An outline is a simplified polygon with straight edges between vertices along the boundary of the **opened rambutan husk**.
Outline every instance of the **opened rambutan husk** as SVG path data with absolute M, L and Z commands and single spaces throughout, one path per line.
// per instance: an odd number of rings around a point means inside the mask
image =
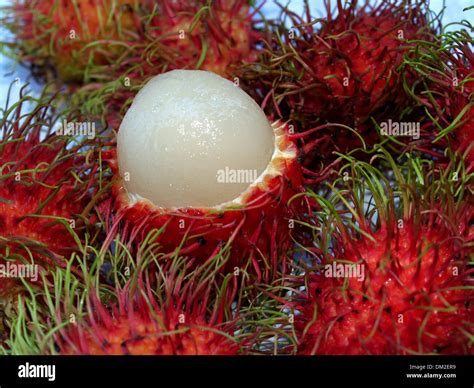
M 142 90 L 127 114 L 117 135 L 120 144 L 111 144 L 111 148 L 102 152 L 101 159 L 109 166 L 109 173 L 102 174 L 111 178 L 112 192 L 104 197 L 97 210 L 102 215 L 109 237 L 120 232 L 129 244 L 136 244 L 148 238 L 155 231 L 154 238 L 169 259 L 178 248 L 199 263 L 227 252 L 230 256 L 222 271 L 245 270 L 261 280 L 269 281 L 287 268 L 293 246 L 292 231 L 300 226 L 293 219 L 307 209 L 306 199 L 302 197 L 305 184 L 324 179 L 324 175 L 316 176 L 300 165 L 300 152 L 287 125 L 280 121 L 270 124 L 259 107 L 232 83 L 210 72 L 176 70 L 155 77 Z M 203 174 L 215 183 L 218 171 L 228 167 L 223 159 L 230 153 L 235 160 L 230 162 L 235 166 L 247 158 L 239 153 L 250 147 L 258 157 L 264 152 L 268 155 L 255 177 L 231 194 L 215 199 L 207 188 L 196 195 L 190 188 L 190 180 Z M 244 127 L 240 127 L 240 110 L 223 106 L 216 110 L 217 100 L 224 100 L 236 106 L 243 106 L 248 103 L 244 116 L 254 111 L 257 122 L 245 122 Z M 226 154 L 221 156 L 213 144 L 225 144 Z M 172 197 L 179 197 L 184 191 L 188 197 L 176 204 Z M 223 137 L 223 133 L 232 133 L 234 144 Z M 129 178 L 140 176 L 140 183 L 132 185 Z M 250 135 L 245 141 L 238 140 L 244 130 Z M 190 91 L 183 97 L 180 93 L 184 84 Z M 216 129 L 205 127 L 207 122 L 218 123 Z M 259 143 L 260 130 L 265 134 L 265 143 Z M 178 191 L 164 192 L 159 184 Z M 180 179 L 172 183 L 168 180 L 169 174 Z M 211 141 L 199 137 L 211 132 Z M 212 84 L 215 89 L 211 92 L 203 89 Z M 216 192 L 225 185 L 211 186 Z M 263 146 L 261 151 L 257 145 L 246 143 L 252 141 Z M 229 127 L 218 127 L 229 120 Z M 206 157 L 205 161 L 199 157 L 203 152 Z M 256 168 L 251 161 L 247 168 Z M 186 158 L 187 165 L 178 164 Z M 180 153 L 180 148 L 185 148 L 187 153 Z M 203 202 L 191 204 L 197 198 Z M 157 155 L 164 158 L 159 160 L 153 159 Z M 198 191 L 204 186 L 199 184 Z
M 110 167 L 113 174 L 112 198 L 104 201 L 99 207 L 99 212 L 108 220 L 107 229 L 111 235 L 120 230 L 126 230 L 128 235 L 137 242 L 144 241 L 153 230 L 160 231 L 155 234 L 156 241 L 168 255 L 172 257 L 177 247 L 200 263 L 220 254 L 229 254 L 230 258 L 225 262 L 224 271 L 244 270 L 262 279 L 269 281 L 287 267 L 293 244 L 292 231 L 300 226 L 294 222 L 296 215 L 303 211 L 307 204 L 297 196 L 303 194 L 305 179 L 304 172 L 298 162 L 298 152 L 295 145 L 286 132 L 287 128 L 284 123 L 273 123 L 282 157 L 272 161 L 273 165 L 273 174 L 266 177 L 264 181 L 251 185 L 241 197 L 241 204 L 229 203 L 223 207 L 209 208 L 183 208 L 169 209 L 157 207 L 149 200 L 131 201 L 118 169 L 116 151 L 104 152 L 103 159 Z
M 1 125 L 0 163 L 2 170 L 0 181 L 0 263 L 4 266 L 9 265 L 26 264 L 35 265 L 43 269 L 48 266 L 63 265 L 70 254 L 78 249 L 93 221 L 88 214 L 92 206 L 92 199 L 99 189 L 95 177 L 99 166 L 88 159 L 88 150 L 92 140 L 82 140 L 73 136 L 61 135 L 55 133 L 62 123 L 53 98 L 23 96 L 26 89 L 22 88 L 19 101 L 9 106 L 4 113 Z M 5 274 L 0 287 L 1 293 L 9 294 L 16 289 L 12 284 L 21 285 L 20 279 Z M 71 116 L 63 120 L 74 120 Z
M 323 198 L 311 193 L 323 207 L 313 222 L 314 244 L 303 247 L 307 255 L 305 261 L 300 261 L 299 275 L 288 279 L 295 289 L 288 304 L 294 313 L 294 327 L 298 342 L 296 353 L 302 354 L 472 354 L 472 325 L 474 288 L 472 282 L 472 258 L 474 205 L 469 188 L 472 183 L 472 175 L 464 175 L 452 180 L 457 168 L 455 163 L 447 170 L 433 170 L 432 162 L 410 159 L 406 165 L 397 166 L 386 151 L 380 149 L 377 156 L 392 165 L 393 179 L 386 178 L 379 171 L 368 164 L 348 158 L 348 163 L 341 171 L 341 178 L 329 185 L 335 190 L 330 198 Z

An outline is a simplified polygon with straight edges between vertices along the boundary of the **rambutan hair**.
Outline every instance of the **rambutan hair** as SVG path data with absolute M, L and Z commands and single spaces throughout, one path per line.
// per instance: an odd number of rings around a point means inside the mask
M 92 68 L 109 66 L 122 58 L 128 46 L 138 39 L 141 28 L 139 2 L 128 0 L 57 0 L 51 1 L 35 0 L 31 1 L 15 0 L 13 5 L 4 7 L 3 25 L 13 34 L 14 40 L 6 43 L 9 53 L 21 63 L 29 67 L 37 78 L 53 81 L 58 77 L 61 81 L 72 84 L 80 84 L 89 79 L 89 72 Z
M 416 144 L 417 149 L 443 163 L 449 162 L 448 148 L 461 155 L 468 170 L 472 170 L 474 166 L 474 104 L 473 100 L 474 90 L 474 53 L 472 49 L 473 39 L 470 33 L 462 27 L 471 28 L 461 22 L 458 30 L 444 33 L 434 38 L 432 42 L 420 42 L 405 59 L 404 68 L 404 84 L 407 92 L 422 110 L 420 115 L 429 119 L 424 121 L 422 140 Z
M 115 244 L 104 245 L 99 250 L 96 246 L 84 245 L 81 252 L 73 254 L 66 268 L 57 267 L 50 270 L 49 276 L 43 275 L 42 285 L 27 285 L 29 292 L 18 296 L 15 308 L 16 313 L 9 322 L 10 329 L 8 338 L 0 349 L 9 354 L 23 354 L 104 355 L 109 354 L 152 355 L 232 355 L 268 352 L 269 340 L 275 336 L 273 325 L 279 313 L 271 311 L 266 305 L 266 298 L 260 294 L 254 298 L 248 295 L 251 287 L 262 287 L 255 284 L 246 288 L 240 285 L 241 279 L 233 274 L 221 275 L 217 263 L 209 262 L 191 270 L 193 266 L 189 259 L 178 254 L 172 261 L 161 263 L 156 260 L 156 246 L 149 241 L 143 242 L 136 258 L 122 243 L 118 235 L 114 240 Z M 150 271 L 152 260 L 157 271 Z M 81 269 L 76 274 L 74 268 Z
M 312 222 L 307 223 L 314 239 L 313 245 L 301 247 L 307 258 L 300 260 L 298 274 L 288 280 L 295 288 L 288 306 L 294 309 L 295 319 L 294 327 L 298 339 L 297 354 L 472 354 L 472 300 L 474 296 L 470 259 L 472 255 L 474 210 L 472 192 L 472 174 L 464 174 L 455 161 L 445 170 L 433 167 L 433 162 L 409 157 L 403 165 L 397 166 L 389 154 L 381 147 L 373 157 L 391 167 L 388 178 L 370 164 L 347 157 L 347 164 L 340 170 L 340 178 L 330 184 L 332 195 L 324 197 L 312 192 L 308 193 L 321 205 L 321 210 L 315 212 Z
M 380 138 L 375 124 L 390 118 L 397 120 L 411 100 L 405 94 L 400 66 L 417 41 L 430 41 L 434 32 L 439 29 L 436 20 L 430 20 L 426 1 L 381 1 L 376 4 L 366 1 L 347 1 L 337 0 L 333 9 L 331 1 L 325 1 L 327 14 L 326 18 L 316 18 L 311 14 L 310 5 L 306 0 L 303 17 L 281 5 L 282 15 L 271 40 L 267 41 L 259 62 L 245 68 L 245 79 L 254 87 L 253 97 L 261 101 L 268 114 L 276 119 L 283 117 L 293 126 L 295 131 L 306 134 L 302 140 L 307 148 L 303 160 L 314 172 L 321 163 L 326 166 L 335 159 L 332 154 L 336 151 L 346 153 L 356 148 L 373 145 Z
M 19 100 L 15 103 L 7 103 L 0 126 L 0 164 L 1 168 L 0 181 L 0 264 L 8 262 L 34 264 L 40 267 L 62 265 L 72 252 L 76 251 L 85 237 L 87 229 L 95 222 L 89 213 L 92 207 L 92 199 L 98 191 L 96 176 L 99 166 L 91 161 L 88 154 L 92 140 L 71 135 L 61 135 L 55 132 L 61 125 L 61 117 L 54 98 L 42 96 L 37 99 L 25 94 L 26 86 L 21 89 Z M 19 283 L 5 274 L 7 283 Z M 63 120 L 75 120 L 71 115 Z

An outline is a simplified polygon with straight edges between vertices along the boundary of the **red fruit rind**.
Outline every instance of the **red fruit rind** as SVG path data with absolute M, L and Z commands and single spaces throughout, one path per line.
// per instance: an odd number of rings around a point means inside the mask
M 32 1 L 16 0 L 14 4 L 9 10 L 4 24 L 15 34 L 17 41 L 10 43 L 21 61 L 31 62 L 34 72 L 44 72 L 48 66 L 53 66 L 54 70 L 63 81 L 70 82 L 82 82 L 90 66 L 107 65 L 116 61 L 125 50 L 128 44 L 135 39 L 140 27 L 140 21 L 133 1 L 125 0 L 76 0 Z
M 306 291 L 296 291 L 297 296 L 291 305 L 297 312 L 295 318 L 299 354 L 467 354 L 473 352 L 471 340 L 473 333 L 472 328 L 474 289 L 472 282 L 472 270 L 469 266 L 469 257 L 472 253 L 474 208 L 471 195 L 463 198 L 463 186 L 437 175 L 438 180 L 429 184 L 431 174 L 424 170 L 427 181 L 416 188 L 400 179 L 400 170 L 396 172 L 401 188 L 391 188 L 387 197 L 375 191 L 394 184 L 382 179 L 379 186 L 365 186 L 376 208 L 370 211 L 359 202 L 368 196 L 355 175 L 340 189 L 334 187 L 334 198 L 327 200 L 333 207 L 326 216 L 321 216 L 321 238 L 306 250 L 314 255 L 313 265 L 306 269 L 306 277 L 298 279 L 306 285 Z M 358 166 L 361 176 L 381 179 L 371 168 Z M 452 196 L 451 191 L 461 193 L 458 200 Z
M 168 269 L 163 277 L 163 282 L 158 285 L 155 292 L 151 286 L 140 281 L 137 287 L 133 287 L 130 281 L 123 289 L 117 288 L 114 292 L 117 302 L 102 303 L 94 292 L 89 301 L 88 314 L 77 322 L 67 326 L 56 335 L 60 355 L 78 355 L 83 354 L 96 355 L 236 355 L 241 351 L 242 345 L 234 336 L 237 329 L 236 319 L 225 317 L 232 316 L 228 309 L 235 297 L 232 282 L 217 291 L 211 281 L 196 281 L 196 274 L 186 280 L 181 276 Z
M 442 39 L 438 38 L 435 43 L 418 45 L 407 62 L 406 74 L 416 73 L 418 81 L 414 83 L 405 79 L 411 95 L 415 98 L 416 102 L 425 108 L 425 115 L 431 119 L 425 125 L 424 131 L 428 133 L 423 142 L 416 147 L 422 151 L 442 159 L 446 149 L 450 145 L 454 151 L 462 155 L 465 162 L 466 169 L 471 172 L 474 168 L 474 53 L 471 48 L 472 38 L 466 33 L 455 31 L 452 36 L 448 33 Z M 454 34 L 460 34 L 459 38 Z M 449 48 L 443 48 L 449 44 Z
M 53 111 L 52 101 L 44 102 L 38 101 L 29 113 L 24 113 L 24 105 L 32 99 L 22 96 L 19 102 L 6 112 L 1 131 L 0 160 L 1 171 L 0 182 L 0 263 L 5 264 L 7 260 L 17 263 L 25 262 L 40 265 L 61 265 L 61 260 L 79 248 L 76 239 L 82 238 L 87 220 L 85 210 L 95 191 L 92 179 L 98 166 L 91 166 L 86 160 L 86 154 L 83 148 L 86 142 L 73 144 L 68 136 L 58 136 L 53 129 L 57 123 Z M 7 284 L 19 281 L 6 278 L 1 288 L 8 291 Z

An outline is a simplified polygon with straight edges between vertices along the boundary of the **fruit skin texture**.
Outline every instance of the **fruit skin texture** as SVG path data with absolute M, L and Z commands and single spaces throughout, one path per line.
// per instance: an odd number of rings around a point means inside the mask
M 298 161 L 296 146 L 287 133 L 287 126 L 278 123 L 273 125 L 281 134 L 280 150 L 286 150 L 287 158 L 280 158 L 273 161 L 280 175 L 268 176 L 262 185 L 254 187 L 240 207 L 219 209 L 179 208 L 175 210 L 158 208 L 148 202 L 143 201 L 130 204 L 119 175 L 116 158 L 114 150 L 103 157 L 110 165 L 114 174 L 113 196 L 114 200 L 104 204 L 100 212 L 112 215 L 111 229 L 117 228 L 122 220 L 128 228 L 134 230 L 133 234 L 139 236 L 138 241 L 143 240 L 154 229 L 163 229 L 156 241 L 162 246 L 165 253 L 172 254 L 179 245 L 183 254 L 188 254 L 201 263 L 223 251 L 230 244 L 230 257 L 225 266 L 225 271 L 233 271 L 234 267 L 245 268 L 256 275 L 260 279 L 271 279 L 280 265 L 286 266 L 285 259 L 292 244 L 291 235 L 292 221 L 297 211 L 303 210 L 305 205 L 301 198 L 289 201 L 294 195 L 303 192 L 304 176 Z
M 91 62 L 93 66 L 110 64 L 116 60 L 124 50 L 123 43 L 127 44 L 133 40 L 137 33 L 138 28 L 136 11 L 132 6 L 135 2 L 126 0 L 79 0 L 30 1 L 17 0 L 13 6 L 6 24 L 16 35 L 17 41 L 12 44 L 18 53 L 20 60 L 32 63 L 35 68 L 52 66 L 60 79 L 66 82 L 82 82 Z
M 468 301 L 466 306 L 465 301 L 473 298 L 473 291 L 453 290 L 448 289 L 465 286 L 468 281 L 465 263 L 455 257 L 456 241 L 445 239 L 437 229 L 423 227 L 418 231 L 414 225 L 408 225 L 388 239 L 388 230 L 380 230 L 374 235 L 376 242 L 365 239 L 354 242 L 341 259 L 354 263 L 361 262 L 365 264 L 366 282 L 361 282 L 351 277 L 345 287 L 344 279 L 328 278 L 323 275 L 312 275 L 309 285 L 308 304 L 303 307 L 303 318 L 298 323 L 300 329 L 309 324 L 309 329 L 303 337 L 298 350 L 299 354 L 401 354 L 424 353 L 459 354 L 471 353 L 465 335 L 461 331 L 464 322 L 472 321 L 473 311 Z M 317 311 L 317 317 L 314 323 L 307 322 Z M 460 276 L 452 275 L 459 270 Z
M 51 104 L 39 102 L 29 114 L 22 113 L 22 106 L 28 98 L 21 98 L 18 106 L 7 114 L 2 130 L 2 144 L 0 148 L 0 164 L 2 168 L 0 183 L 0 234 L 3 238 L 0 242 L 0 263 L 4 264 L 6 259 L 19 263 L 24 261 L 40 265 L 61 265 L 61 261 L 78 248 L 75 238 L 81 238 L 85 230 L 85 219 L 80 217 L 95 191 L 92 177 L 97 167 L 88 165 L 85 154 L 81 152 L 81 145 L 68 146 L 67 138 L 55 134 L 52 129 L 55 122 L 50 115 Z M 7 292 L 11 287 L 4 284 L 0 289 Z M 7 279 L 7 283 L 17 283 L 12 279 Z M 86 172 L 91 166 L 90 175 Z
M 152 37 L 159 40 L 165 51 L 162 58 L 155 65 L 161 66 L 166 64 L 167 70 L 189 68 L 198 68 L 211 71 L 222 76 L 232 78 L 232 68 L 239 65 L 243 61 L 248 62 L 257 60 L 257 53 L 254 46 L 260 37 L 259 33 L 252 28 L 252 23 L 249 1 L 235 0 L 228 1 L 218 0 L 211 3 L 201 0 L 193 2 L 179 0 L 175 1 L 163 0 L 158 5 L 160 10 L 151 22 L 153 28 L 151 32 Z M 155 73 L 148 71 L 150 75 Z
M 259 94 L 267 96 L 267 114 L 273 113 L 276 117 L 289 118 L 297 131 L 304 132 L 327 123 L 337 123 L 309 133 L 305 140 L 307 143 L 318 141 L 317 151 L 307 157 L 308 162 L 329 158 L 333 151 L 347 152 L 355 148 L 362 147 L 363 143 L 358 135 L 362 136 L 366 145 L 374 144 L 378 139 L 378 133 L 372 121 L 372 116 L 379 123 L 388 119 L 398 120 L 398 111 L 407 106 L 409 100 L 403 89 L 402 76 L 398 69 L 412 45 L 408 40 L 417 39 L 429 39 L 426 33 L 431 32 L 421 7 L 425 4 L 421 1 L 409 6 L 404 0 L 391 3 L 384 1 L 375 6 L 362 2 L 352 1 L 345 5 L 343 1 L 337 1 L 338 15 L 329 9 L 327 19 L 319 20 L 312 17 L 308 11 L 302 18 L 288 10 L 284 11 L 295 27 L 287 31 L 280 31 L 281 38 L 267 43 L 268 48 L 258 66 L 248 71 L 247 78 L 256 80 L 256 88 L 264 91 Z
M 359 164 L 356 168 L 350 161 L 345 168 L 355 168 L 347 181 L 342 178 L 334 183 L 334 198 L 326 199 L 330 206 L 317 218 L 321 224 L 317 231 L 319 240 L 307 249 L 313 254 L 304 276 L 297 277 L 294 289 L 307 283 L 307 291 L 296 291 L 293 308 L 301 313 L 295 315 L 295 329 L 298 334 L 298 354 L 401 354 L 472 354 L 472 327 L 474 290 L 470 262 L 472 254 L 474 208 L 472 198 L 466 184 L 451 180 L 452 174 L 458 167 L 453 164 L 452 171 L 421 167 L 418 178 L 411 165 L 398 168 L 389 156 L 396 181 L 383 178 L 376 168 Z M 328 264 L 333 266 L 352 265 L 351 270 L 358 269 L 363 277 L 341 271 L 338 277 L 329 271 Z M 469 182 L 468 176 L 462 176 L 460 182 Z M 366 182 L 368 176 L 378 181 Z
M 416 79 L 416 82 L 408 82 L 410 94 L 424 110 L 421 115 L 433 118 L 425 124 L 424 130 L 427 134 L 423 143 L 418 146 L 422 151 L 433 154 L 442 161 L 444 152 L 450 145 L 454 152 L 460 153 L 463 157 L 467 170 L 474 170 L 474 54 L 468 42 L 473 41 L 470 36 L 465 37 L 462 32 L 460 37 L 452 37 L 448 34 L 445 39 L 451 41 L 449 49 L 444 48 L 445 42 L 439 39 L 432 45 L 423 44 L 419 45 L 412 55 L 412 60 L 406 63 L 405 74 L 414 74 L 411 79 Z
M 235 295 L 228 289 L 224 292 L 222 299 L 214 299 L 212 285 L 195 284 L 191 279 L 183 283 L 183 279 L 171 277 L 168 272 L 166 281 L 167 285 L 165 293 L 159 297 L 148 287 L 141 283 L 138 290 L 133 291 L 128 287 L 114 291 L 119 302 L 103 304 L 96 296 L 91 298 L 92 315 L 90 314 L 84 319 L 61 330 L 56 340 L 59 346 L 59 353 L 64 355 L 237 355 L 242 347 L 237 341 L 231 338 L 236 329 L 235 321 L 225 319 L 225 312 L 229 303 Z
M 66 355 L 77 355 L 81 354 L 90 355 L 217 355 L 237 355 L 239 348 L 233 342 L 223 335 L 216 332 L 217 328 L 206 323 L 198 317 L 188 324 L 180 324 L 177 317 L 166 321 L 164 328 L 146 312 L 147 306 L 141 306 L 142 311 L 124 312 L 116 316 L 110 316 L 107 323 L 90 324 L 95 329 L 85 328 L 86 333 L 73 333 L 70 340 L 77 343 L 78 348 L 65 346 L 61 354 Z M 172 334 L 176 330 L 181 331 L 180 333 Z

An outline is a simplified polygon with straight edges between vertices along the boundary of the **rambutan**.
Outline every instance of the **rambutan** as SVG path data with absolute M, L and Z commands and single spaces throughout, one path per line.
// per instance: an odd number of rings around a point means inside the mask
M 34 74 L 49 77 L 48 72 L 52 72 L 53 77 L 57 74 L 62 81 L 69 82 L 83 82 L 87 76 L 89 69 L 95 66 L 108 65 L 115 62 L 125 50 L 128 42 L 135 40 L 140 27 L 137 9 L 133 9 L 134 1 L 124 0 L 58 0 L 50 1 L 38 0 L 32 1 L 16 0 L 13 5 L 4 9 L 6 16 L 3 23 L 14 35 L 15 40 L 9 44 L 10 48 L 19 61 L 30 64 Z
M 47 264 L 52 265 L 56 264 L 76 250 L 89 224 L 88 205 L 97 190 L 94 180 L 97 167 L 88 161 L 87 152 L 88 140 L 80 141 L 73 137 L 55 134 L 59 120 L 53 104 L 53 100 L 35 100 L 31 97 L 24 97 L 22 89 L 20 100 L 5 111 L 1 124 L 0 163 L 2 167 L 0 178 L 0 258 L 0 264 L 27 263 L 39 266 Z M 9 284 L 16 280 L 8 278 L 8 274 L 4 274 Z M 25 113 L 25 104 L 32 110 Z
M 115 224 L 123 220 L 145 236 L 154 228 L 162 231 L 157 238 L 164 251 L 172 252 L 178 247 L 185 249 L 190 256 L 204 260 L 231 246 L 231 258 L 227 263 L 229 269 L 246 267 L 246 263 L 250 263 L 249 270 L 268 279 L 283 266 L 292 243 L 290 232 L 295 225 L 292 220 L 295 210 L 303 208 L 305 202 L 298 199 L 290 202 L 291 197 L 303 191 L 304 175 L 298 161 L 298 150 L 288 136 L 287 127 L 282 123 L 270 124 L 261 110 L 251 98 L 231 82 L 209 72 L 178 70 L 155 77 L 142 89 L 124 118 L 118 134 L 118 148 L 107 158 L 114 172 Z
M 268 326 L 266 322 L 258 323 L 259 306 L 251 308 L 242 306 L 244 293 L 238 286 L 238 279 L 232 274 L 225 275 L 222 282 L 217 283 L 218 267 L 209 262 L 190 272 L 192 264 L 187 258 L 180 256 L 171 262 L 155 263 L 159 270 L 151 274 L 149 270 L 154 254 L 150 253 L 150 242 L 145 242 L 140 246 L 141 258 L 132 259 L 136 264 L 134 269 L 129 268 L 117 250 L 105 245 L 91 266 L 79 255 L 72 257 L 67 268 L 55 267 L 49 280 L 45 278 L 42 286 L 31 290 L 29 295 L 22 295 L 17 306 L 17 316 L 12 319 L 10 326 L 24 329 L 11 331 L 4 347 L 12 354 L 111 355 L 234 355 L 251 353 L 258 342 L 261 331 Z M 103 282 L 99 262 L 107 258 L 111 260 L 110 282 Z M 74 266 L 83 269 L 80 278 L 71 271 Z M 96 250 L 91 245 L 83 251 Z M 126 274 L 123 269 L 132 270 Z M 132 255 L 127 250 L 125 256 Z
M 428 20 L 423 1 L 416 2 L 398 1 L 394 2 L 382 1 L 375 5 L 369 2 L 347 1 L 338 0 L 336 9 L 331 9 L 331 1 L 326 3 L 327 14 L 326 18 L 313 18 L 307 3 L 303 18 L 283 7 L 283 19 L 271 42 L 266 42 L 267 48 L 260 62 L 252 67 L 246 67 L 246 78 L 255 79 L 257 91 L 263 90 L 267 97 L 264 103 L 274 115 L 289 119 L 297 131 L 307 133 L 306 142 L 317 142 L 312 158 L 326 158 L 334 151 L 346 152 L 367 144 L 374 144 L 379 136 L 372 120 L 379 121 L 394 117 L 403 110 L 409 100 L 404 93 L 402 78 L 399 68 L 415 40 L 429 40 L 432 30 Z M 287 21 L 293 24 L 290 28 L 284 26 Z
M 469 258 L 472 254 L 474 206 L 465 186 L 469 183 L 469 177 L 460 177 L 459 181 L 452 182 L 452 171 L 432 171 L 421 163 L 412 160 L 407 168 L 395 166 L 389 155 L 384 155 L 393 167 L 395 184 L 384 177 L 370 165 L 352 160 L 342 171 L 349 179 L 342 178 L 333 184 L 334 194 L 332 198 L 319 200 L 324 206 L 318 217 L 320 227 L 314 231 L 315 244 L 306 248 L 312 264 L 305 267 L 305 275 L 300 279 L 306 286 L 304 291 L 294 291 L 295 329 L 298 334 L 298 354 L 472 354 L 472 301 L 474 294 Z
M 155 1 L 142 0 L 126 7 L 120 2 L 110 9 L 103 4 L 97 4 L 97 8 L 107 9 L 108 20 L 114 28 L 106 39 L 102 30 L 84 47 L 73 48 L 82 58 L 86 57 L 83 51 L 93 49 L 95 61 L 90 60 L 83 71 L 84 85 L 75 92 L 71 101 L 72 105 L 81 109 L 83 113 L 106 119 L 109 125 L 116 128 L 122 118 L 119 113 L 124 114 L 134 96 L 152 76 L 175 69 L 199 69 L 212 71 L 232 80 L 240 74 L 237 70 L 243 63 L 257 61 L 257 48 L 261 35 L 253 19 L 255 11 L 246 0 L 218 1 L 201 0 L 192 2 L 186 1 L 165 0 Z M 123 29 L 113 25 L 115 20 L 122 20 Z M 70 28 L 67 23 L 64 27 L 68 32 Z M 69 64 L 76 62 L 64 59 Z
M 421 42 L 405 60 L 405 74 L 416 74 L 412 82 L 405 82 L 408 92 L 424 110 L 422 114 L 430 119 L 425 125 L 425 130 L 427 134 L 418 145 L 419 149 L 440 159 L 448 146 L 462 155 L 467 168 L 472 170 L 474 166 L 474 56 L 472 49 L 473 39 L 465 29 L 446 33 L 429 44 Z
M 233 338 L 233 325 L 231 321 L 227 322 L 221 311 L 222 307 L 217 303 L 214 311 L 209 312 L 212 303 L 210 292 L 212 288 L 198 290 L 197 294 L 193 294 L 192 285 L 186 282 L 186 286 L 181 289 L 170 283 L 166 285 L 167 292 L 161 301 L 162 305 L 158 305 L 156 297 L 151 290 L 133 293 L 127 289 L 119 291 L 117 305 L 106 306 L 96 299 L 92 306 L 93 314 L 76 325 L 72 325 L 62 332 L 59 341 L 59 353 L 65 355 L 88 354 L 93 355 L 236 355 L 241 348 Z

